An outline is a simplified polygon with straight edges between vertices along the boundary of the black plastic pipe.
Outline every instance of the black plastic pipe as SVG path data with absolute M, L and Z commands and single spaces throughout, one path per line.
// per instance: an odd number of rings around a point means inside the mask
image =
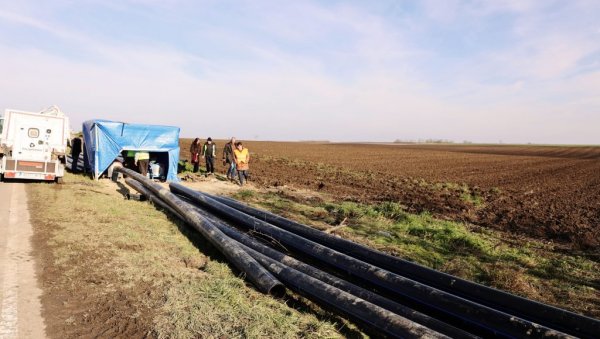
M 125 178 L 125 183 L 130 186 L 134 189 L 139 193 L 147 198 L 151 202 L 155 205 L 163 209 L 169 211 L 173 215 L 184 221 L 186 221 L 184 217 L 150 191 L 144 187 L 141 183 L 131 178 Z
M 210 222 L 178 197 L 173 194 L 166 188 L 149 180 L 145 177 L 131 170 L 119 167 L 114 170 L 133 178 L 158 197 L 185 218 L 186 222 L 199 232 L 214 246 L 257 287 L 259 291 L 276 295 L 283 295 L 285 292 L 285 287 L 268 271 L 247 253 L 234 241 L 224 234 Z
M 326 304 L 325 306 L 387 337 L 413 337 L 448 338 L 443 333 L 439 333 L 430 327 L 416 323 L 395 312 L 391 312 L 363 298 L 332 284 L 334 288 L 328 287 L 323 283 L 316 283 L 310 275 L 300 270 L 290 271 L 295 268 L 286 269 L 284 264 L 266 256 L 238 241 L 238 245 L 269 270 L 273 272 L 278 272 L 282 275 L 281 279 L 296 292 L 310 299 Z M 185 222 L 184 217 L 135 180 L 126 177 L 125 182 L 141 194 L 145 196 L 154 204 L 168 211 Z M 244 239 L 246 243 L 263 246 L 263 250 L 270 248 L 244 234 L 240 231 L 217 220 L 205 211 L 198 209 L 199 213 L 204 214 L 216 226 L 228 235 L 232 235 L 233 240 Z M 474 338 L 474 337 L 457 329 L 449 328 L 450 335 L 454 338 Z M 279 252 L 272 249 L 271 254 Z M 432 323 L 438 320 L 430 319 Z M 270 268 L 272 264 L 276 268 Z M 292 283 L 287 279 L 293 279 Z
M 397 295 L 434 308 L 442 312 L 451 318 L 467 321 L 491 335 L 549 337 L 568 337 L 563 333 L 531 322 L 431 287 L 372 265 L 344 254 L 245 214 L 198 192 L 176 183 L 171 183 L 170 187 L 173 192 L 184 196 L 219 215 L 236 222 L 240 225 L 270 236 L 287 246 L 363 280 L 378 288 L 382 288 Z
M 374 329 L 388 337 L 395 338 L 450 338 L 430 329 L 342 290 L 285 265 L 247 247 L 250 254 L 283 282 L 293 291 L 314 301 L 328 309 L 332 309 L 369 328 Z
M 447 292 L 454 294 L 473 301 L 570 334 L 575 336 L 597 338 L 600 333 L 600 321 L 558 308 L 531 300 L 434 270 L 423 266 L 332 235 L 263 210 L 258 209 L 248 206 L 230 198 L 202 193 L 220 202 L 259 219 L 333 249 L 387 270 Z
M 476 336 L 450 325 L 400 304 L 321 270 L 300 261 L 266 245 L 262 242 L 242 232 L 236 228 L 227 224 L 199 207 L 196 207 L 199 213 L 203 215 L 228 236 L 244 246 L 241 246 L 254 257 L 252 250 L 260 253 L 278 262 L 351 294 L 395 313 L 408 319 L 416 322 L 433 330 L 453 338 L 478 338 Z

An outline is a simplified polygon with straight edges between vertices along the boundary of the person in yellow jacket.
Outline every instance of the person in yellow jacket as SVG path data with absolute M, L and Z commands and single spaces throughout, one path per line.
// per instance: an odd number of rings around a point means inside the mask
M 150 157 L 149 152 L 143 151 L 138 151 L 135 153 L 134 160 L 136 166 L 137 164 L 139 171 L 139 173 L 143 175 L 143 176 L 147 176 L 148 170 L 149 159 Z
M 248 149 L 243 146 L 242 142 L 237 142 L 235 145 L 236 149 L 233 151 L 240 185 L 243 186 L 245 182 L 248 178 L 249 162 L 250 158 Z

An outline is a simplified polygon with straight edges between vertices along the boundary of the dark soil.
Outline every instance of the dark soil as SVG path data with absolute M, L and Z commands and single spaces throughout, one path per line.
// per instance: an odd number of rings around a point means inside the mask
M 575 249 L 594 250 L 600 246 L 600 154 L 600 147 L 516 146 L 334 144 L 269 142 L 246 142 L 252 154 L 251 166 L 252 180 L 257 184 L 268 187 L 290 185 L 327 192 L 341 200 L 352 200 L 365 202 L 394 201 L 405 205 L 408 211 L 418 213 L 427 211 L 440 218 L 469 222 L 483 226 L 560 242 Z M 181 143 L 182 150 L 189 149 L 189 140 L 183 139 Z M 189 157 L 184 150 L 181 157 Z
M 71 259 L 68 263 L 73 269 L 68 272 L 63 271 L 56 263 L 53 253 L 64 244 L 56 243 L 50 239 L 58 226 L 41 222 L 33 217 L 34 235 L 32 239 L 38 263 L 38 279 L 44 292 L 41 297 L 42 311 L 46 326 L 46 335 L 50 338 L 154 338 L 155 334 L 151 332 L 154 310 L 146 305 L 140 305 L 139 300 L 146 299 L 150 301 L 157 299 L 155 288 L 149 285 L 137 285 L 128 289 L 115 283 L 115 277 L 106 275 L 97 264 L 108 260 L 92 252 L 83 253 L 79 256 Z M 111 293 L 106 293 L 104 287 L 113 286 Z

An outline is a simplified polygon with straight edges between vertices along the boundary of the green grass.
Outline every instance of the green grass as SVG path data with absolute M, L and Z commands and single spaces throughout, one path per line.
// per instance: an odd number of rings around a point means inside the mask
M 363 204 L 354 202 L 329 200 L 317 201 L 286 197 L 285 194 L 256 194 L 252 196 L 238 197 L 253 205 L 270 210 L 319 229 L 329 229 L 343 221 L 348 227 L 341 228 L 336 234 L 423 265 L 523 296 L 596 317 L 600 316 L 600 296 L 598 292 L 600 277 L 600 264 L 583 256 L 566 254 L 553 248 L 551 244 L 526 238 L 515 239 L 508 234 L 462 223 L 436 219 L 427 213 L 413 214 L 406 212 L 406 207 L 394 202 L 384 202 L 377 204 Z M 472 197 L 468 199 L 474 204 L 481 203 Z M 453 189 L 463 189 L 459 186 L 448 185 Z
M 461 184 L 452 182 L 438 183 L 430 184 L 421 179 L 420 184 L 421 186 L 430 188 L 436 191 L 447 191 L 454 192 L 458 195 L 461 200 L 476 207 L 483 207 L 485 203 L 485 199 L 472 190 L 467 184 L 463 183 Z M 495 190 L 491 189 L 493 193 L 501 193 L 496 187 Z
M 124 312 L 129 316 L 122 319 L 121 326 L 129 326 L 129 322 L 140 322 L 154 338 L 186 338 L 195 337 L 218 338 L 260 338 L 267 337 L 290 338 L 330 338 L 360 335 L 352 325 L 291 294 L 280 300 L 261 294 L 245 282 L 225 261 L 221 255 L 195 232 L 176 222 L 147 202 L 124 200 L 116 185 L 107 181 L 96 182 L 83 177 L 66 174 L 64 185 L 32 184 L 28 186 L 29 205 L 42 212 L 32 214 L 32 221 L 39 233 L 44 230 L 52 268 L 62 273 L 43 283 L 59 292 L 75 296 L 86 295 L 78 301 L 81 308 L 63 316 L 64 326 L 89 326 L 107 330 L 114 327 L 114 323 L 94 323 L 91 319 L 102 319 L 93 312 L 101 312 L 99 305 L 113 305 L 110 312 L 117 314 Z M 109 297 L 116 294 L 129 302 L 136 311 L 129 314 Z M 254 193 L 241 193 L 253 198 Z
M 236 194 L 240 199 L 244 199 L 252 197 L 255 195 L 255 192 L 251 190 L 245 189 L 241 189 L 243 190 L 239 190 Z
M 479 207 L 483 206 L 484 202 L 484 199 L 476 194 L 471 193 L 467 192 L 463 192 L 460 196 L 461 200 L 470 204 L 474 206 Z
M 244 281 L 209 244 L 193 231 L 174 221 L 148 203 L 123 199 L 118 187 L 107 181 L 95 182 L 83 177 L 67 174 L 64 185 L 30 184 L 28 188 L 31 209 L 44 212 L 31 215 L 37 232 L 46 232 L 52 265 L 61 274 L 44 284 L 46 289 L 75 296 L 86 295 L 78 301 L 80 308 L 61 318 L 64 328 L 87 326 L 114 327 L 112 323 L 93 323 L 88 315 L 100 305 L 114 305 L 109 296 L 118 295 L 127 300 L 135 312 L 128 313 L 124 322 L 133 321 L 144 324 L 153 337 L 257 338 L 261 337 L 302 338 L 320 338 L 362 336 L 353 325 L 326 312 L 297 296 L 289 294 L 283 300 L 262 295 Z M 395 202 L 365 204 L 349 201 L 340 201 L 323 196 L 318 199 L 303 199 L 286 191 L 268 192 L 246 189 L 237 192 L 235 197 L 256 206 L 264 208 L 319 229 L 328 229 L 343 222 L 347 226 L 336 231 L 338 235 L 403 258 L 471 280 L 597 318 L 600 314 L 598 287 L 600 264 L 583 256 L 571 255 L 558 251 L 550 244 L 530 239 L 516 239 L 507 234 L 466 224 L 436 219 L 427 213 L 413 214 L 406 212 L 406 207 Z M 448 189 L 462 189 L 461 185 L 448 184 Z M 111 312 L 121 314 L 117 302 Z M 68 210 L 76 213 L 75 220 Z
M 181 169 L 181 173 L 192 172 L 193 172 L 193 165 L 191 162 L 185 161 L 179 161 L 178 165 Z

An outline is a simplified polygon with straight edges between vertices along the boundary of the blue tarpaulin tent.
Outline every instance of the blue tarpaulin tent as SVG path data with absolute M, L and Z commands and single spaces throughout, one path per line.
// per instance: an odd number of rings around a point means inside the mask
M 83 122 L 83 133 L 87 155 L 87 165 L 92 171 L 96 179 L 107 169 L 123 150 L 151 152 L 151 155 L 159 152 L 168 154 L 168 164 L 163 164 L 166 168 L 166 180 L 171 181 L 177 181 L 177 168 L 179 157 L 179 134 L 180 130 L 178 127 L 124 123 L 104 120 L 91 120 Z

